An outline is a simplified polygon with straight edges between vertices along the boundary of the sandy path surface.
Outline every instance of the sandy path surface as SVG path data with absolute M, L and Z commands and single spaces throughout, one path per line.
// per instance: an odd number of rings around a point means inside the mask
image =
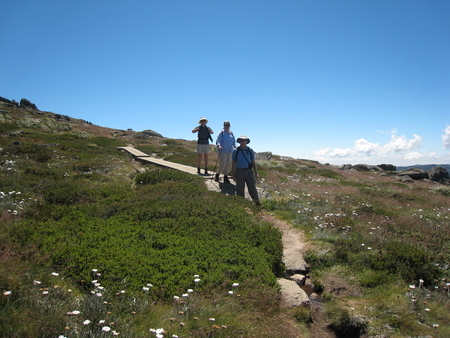
M 272 224 L 282 232 L 283 252 L 283 261 L 289 274 L 297 273 L 303 273 L 307 271 L 307 264 L 304 259 L 303 256 L 307 246 L 304 235 L 302 231 L 293 227 L 286 222 L 282 221 L 267 213 L 263 213 L 262 218 Z

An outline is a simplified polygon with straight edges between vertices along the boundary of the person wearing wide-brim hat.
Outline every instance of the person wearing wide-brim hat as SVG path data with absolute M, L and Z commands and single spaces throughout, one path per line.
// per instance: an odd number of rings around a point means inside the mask
M 237 140 L 239 146 L 233 150 L 232 157 L 232 177 L 236 184 L 236 194 L 239 196 L 245 197 L 245 186 L 246 184 L 250 196 L 256 205 L 260 205 L 258 193 L 256 187 L 256 178 L 258 177 L 258 173 L 256 164 L 254 150 L 247 146 L 250 142 L 250 139 L 244 135 L 241 135 Z
M 205 174 L 208 174 L 208 164 L 209 144 L 209 140 L 213 141 L 211 135 L 214 132 L 206 125 L 208 121 L 205 117 L 201 117 L 198 122 L 200 126 L 198 126 L 192 130 L 192 133 L 198 133 L 197 150 L 198 157 L 197 160 L 197 173 L 201 174 L 200 171 L 202 156 L 202 154 L 204 158 L 205 170 Z
M 232 157 L 232 153 L 236 145 L 236 141 L 233 133 L 230 129 L 230 121 L 224 121 L 223 128 L 219 133 L 216 140 L 216 145 L 217 145 L 219 165 L 218 170 L 215 175 L 215 181 L 219 182 L 220 174 L 221 172 L 224 176 L 223 183 L 230 183 L 228 177 L 231 167 Z

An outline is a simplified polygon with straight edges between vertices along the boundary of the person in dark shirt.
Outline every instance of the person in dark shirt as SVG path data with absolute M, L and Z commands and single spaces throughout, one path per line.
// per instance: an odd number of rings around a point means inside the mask
M 197 161 L 197 173 L 200 174 L 200 170 L 202 157 L 203 154 L 205 169 L 204 173 L 208 175 L 208 164 L 209 144 L 209 140 L 213 141 L 211 135 L 214 132 L 206 125 L 208 121 L 205 117 L 201 117 L 199 121 L 199 126 L 198 126 L 192 130 L 192 133 L 197 133 L 198 137 L 197 146 L 197 152 L 198 156 Z

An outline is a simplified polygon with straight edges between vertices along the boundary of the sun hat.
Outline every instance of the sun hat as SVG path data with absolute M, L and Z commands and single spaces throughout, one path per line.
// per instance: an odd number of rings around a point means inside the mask
M 224 126 L 227 126 L 228 125 L 229 127 L 230 123 L 229 121 L 224 121 L 223 125 L 224 123 Z
M 250 143 L 250 139 L 246 136 L 245 135 L 241 135 L 237 140 L 237 142 L 240 142 L 242 140 L 246 140 L 248 145 Z
M 205 117 L 201 117 L 198 122 L 200 125 L 201 123 L 202 122 L 200 121 L 205 120 L 207 124 L 208 122 L 208 121 Z

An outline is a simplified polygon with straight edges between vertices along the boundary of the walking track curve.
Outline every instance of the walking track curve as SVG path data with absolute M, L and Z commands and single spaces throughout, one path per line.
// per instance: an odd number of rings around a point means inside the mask
M 311 338 L 330 338 L 335 336 L 319 318 L 323 318 L 323 314 L 321 314 L 321 304 L 310 300 L 309 296 L 299 285 L 303 283 L 308 270 L 308 266 L 303 257 L 306 247 L 306 243 L 304 235 L 302 231 L 293 227 L 286 222 L 277 219 L 273 216 L 261 210 L 259 215 L 264 221 L 268 221 L 282 232 L 283 254 L 283 262 L 286 268 L 287 275 L 286 278 L 278 278 L 278 282 L 281 288 L 282 304 L 287 307 L 298 306 L 310 306 L 313 317 L 314 324 L 311 331 Z M 176 170 L 178 170 L 205 178 L 205 183 L 209 190 L 229 194 L 235 194 L 235 185 L 231 183 L 227 183 L 215 182 L 212 178 L 214 173 L 206 174 L 197 174 L 197 168 L 168 161 L 156 158 L 142 152 L 130 146 L 126 147 L 118 147 L 119 150 L 125 151 L 133 155 L 136 160 Z M 246 196 L 249 196 L 247 191 Z

